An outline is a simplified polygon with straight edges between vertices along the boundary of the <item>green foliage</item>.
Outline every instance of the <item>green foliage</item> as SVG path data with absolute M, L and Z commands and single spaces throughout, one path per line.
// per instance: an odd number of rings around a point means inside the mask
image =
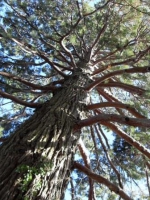
M 2 127 L 0 127 L 0 137 L 4 136 L 3 135 L 3 132 L 4 128 Z
M 18 165 L 16 172 L 22 175 L 22 178 L 18 180 L 19 185 L 19 189 L 21 193 L 20 196 L 22 198 L 25 200 L 29 199 L 28 198 L 26 195 L 26 191 L 27 192 L 29 187 L 33 184 L 33 188 L 32 195 L 35 196 L 36 196 L 37 192 L 41 189 L 42 183 L 42 179 L 46 174 L 46 173 L 51 171 L 53 164 L 52 166 L 51 162 L 45 162 L 41 163 L 36 166 L 31 166 L 23 164 L 19 166 Z
M 18 167 L 16 172 L 23 174 L 23 176 L 22 180 L 19 180 L 20 188 L 21 192 L 24 193 L 26 192 L 29 186 L 33 180 L 33 179 L 36 175 L 40 174 L 40 176 L 44 175 L 45 173 L 45 172 L 42 167 L 38 168 L 36 167 L 31 167 L 27 165 L 22 165 Z M 35 190 L 39 190 L 41 186 L 40 181 L 39 179 L 38 186 L 37 184 Z

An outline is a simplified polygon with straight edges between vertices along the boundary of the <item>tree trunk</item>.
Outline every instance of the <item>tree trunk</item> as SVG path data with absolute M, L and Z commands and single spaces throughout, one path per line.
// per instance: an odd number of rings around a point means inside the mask
M 35 114 L 22 125 L 0 148 L 0 194 L 1 200 L 29 200 L 33 199 L 48 200 L 56 200 L 63 199 L 65 190 L 68 182 L 73 162 L 73 158 L 76 148 L 77 142 L 80 136 L 80 132 L 73 133 L 73 128 L 84 112 L 83 109 L 83 102 L 86 97 L 86 94 L 82 88 L 89 82 L 89 77 L 80 70 L 77 70 L 71 77 L 66 80 L 63 86 L 54 96 L 51 100 L 43 104 L 42 107 L 35 111 Z

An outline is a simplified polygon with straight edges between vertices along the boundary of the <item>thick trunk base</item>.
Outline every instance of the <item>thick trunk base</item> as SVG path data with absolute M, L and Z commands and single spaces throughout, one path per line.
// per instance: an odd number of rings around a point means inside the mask
M 40 109 L 36 111 L 34 115 L 21 126 L 0 148 L 0 194 L 1 200 L 38 200 L 36 199 L 45 200 L 58 200 L 63 199 L 64 193 L 65 192 L 70 175 L 73 162 L 73 158 L 76 148 L 78 140 L 80 136 L 79 132 L 74 133 L 73 128 L 79 118 L 82 118 L 82 110 L 83 106 L 80 102 L 86 98 L 86 93 L 82 90 L 82 86 L 87 82 L 88 78 L 84 75 L 80 77 L 74 74 L 71 79 L 67 80 L 64 88 L 59 91 L 50 101 L 44 104 Z

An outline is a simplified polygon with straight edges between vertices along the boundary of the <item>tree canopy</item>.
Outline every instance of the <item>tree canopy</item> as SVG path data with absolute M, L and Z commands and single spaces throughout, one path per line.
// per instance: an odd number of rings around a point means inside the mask
M 22 126 L 23 122 L 28 119 L 41 108 L 41 106 L 50 101 L 57 94 L 64 89 L 70 86 L 68 81 L 72 76 L 77 83 L 74 87 L 83 89 L 86 95 L 82 101 L 83 111 L 76 123 L 72 129 L 75 132 L 80 130 L 80 139 L 78 140 L 76 152 L 74 158 L 74 162 L 66 196 L 70 194 L 69 198 L 73 200 L 78 199 L 87 199 L 91 200 L 102 199 L 117 199 L 119 195 L 123 199 L 147 199 L 150 195 L 150 184 L 149 180 L 150 158 L 149 144 L 150 138 L 150 111 L 150 34 L 150 5 L 149 1 L 131 0 L 102 0 L 96 1 L 76 0 L 29 0 L 25 1 L 9 0 L 3 0 L 1 8 L 3 11 L 0 17 L 0 75 L 1 129 L 1 148 L 5 144 L 18 128 Z M 87 77 L 87 81 L 82 87 L 77 80 L 77 70 Z M 34 176 L 41 172 L 34 171 Z

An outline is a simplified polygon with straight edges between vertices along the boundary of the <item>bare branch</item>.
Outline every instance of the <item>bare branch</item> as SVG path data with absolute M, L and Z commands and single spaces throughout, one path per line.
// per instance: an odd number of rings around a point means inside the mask
M 115 166 L 112 161 L 109 155 L 106 147 L 101 137 L 100 132 L 102 130 L 98 130 L 97 126 L 95 126 L 95 129 L 100 142 L 104 151 L 108 161 L 110 165 L 116 174 L 118 179 L 119 185 L 123 190 L 123 187 L 120 174 Z
M 66 46 L 65 48 L 64 39 L 68 36 L 64 36 L 61 41 L 60 43 L 62 47 L 68 55 L 70 57 L 71 61 L 72 64 L 75 69 L 76 65 L 74 58 L 72 54 L 67 48 Z
M 149 171 L 147 165 L 145 167 L 145 171 L 147 184 L 149 195 L 150 197 L 150 184 L 149 175 Z
M 9 94 L 0 90 L 0 95 L 5 98 L 10 99 L 14 102 L 19 104 L 25 106 L 33 108 L 37 108 L 38 107 L 42 105 L 38 103 L 36 103 L 26 102 L 26 101 L 16 98 L 16 97 Z
M 108 5 L 110 1 L 111 2 L 113 0 L 109 0 L 103 5 L 98 7 L 93 11 L 89 13 L 83 14 L 84 18 L 85 17 L 89 16 L 97 12 L 98 11 L 102 10 L 106 5 L 107 7 L 107 3 Z
M 107 179 L 101 176 L 94 173 L 86 167 L 85 167 L 80 164 L 76 162 L 74 162 L 74 168 L 75 168 L 84 173 L 88 176 L 90 177 L 97 182 L 106 186 L 112 191 L 114 192 L 121 197 L 126 200 L 132 200 L 121 188 L 112 183 Z
M 86 90 L 90 90 L 92 89 L 105 80 L 109 79 L 111 77 L 118 75 L 129 73 L 129 74 L 136 73 L 150 73 L 150 67 L 148 66 L 144 67 L 136 67 L 128 69 L 121 70 L 117 70 L 106 74 L 103 76 L 99 78 L 88 86 L 87 85 Z
M 144 155 L 150 159 L 150 151 L 146 148 L 139 142 L 137 141 L 132 137 L 127 134 L 122 130 L 121 131 L 121 127 L 120 129 L 119 126 L 112 124 L 114 123 L 107 122 L 103 122 L 100 124 L 104 124 L 103 125 L 108 127 L 115 133 L 125 140 L 127 142 L 133 146 L 137 149 Z
M 59 70 L 57 66 L 55 66 L 53 62 L 49 60 L 47 56 L 46 55 L 45 56 L 43 52 L 39 52 L 38 55 L 48 63 L 49 63 L 52 68 L 53 66 L 53 68 L 57 73 L 58 71 L 58 75 L 59 74 L 63 77 L 65 78 L 67 76 L 60 70 Z
M 81 128 L 86 126 L 90 126 L 96 123 L 111 122 L 115 122 L 130 126 L 141 127 L 145 127 L 150 128 L 150 119 L 135 118 L 131 118 L 127 116 L 122 116 L 114 114 L 105 114 L 103 113 L 92 117 L 90 117 L 87 119 L 82 120 L 78 122 L 78 123 L 75 127 L 75 129 L 81 129 Z
M 70 200 L 74 200 L 75 192 L 75 190 L 73 182 L 72 177 L 70 177 L 70 181 L 71 189 L 71 195 L 72 199 Z
M 127 104 L 112 102 L 103 102 L 101 103 L 94 104 L 88 105 L 87 104 L 87 109 L 92 110 L 99 108 L 109 107 L 122 108 L 127 110 L 133 115 L 138 118 L 147 118 L 141 114 L 140 113 L 136 111 L 136 109 L 131 106 Z
M 79 3 L 78 0 L 76 2 L 79 13 L 79 16 L 81 19 L 82 15 L 80 9 Z
M 87 152 L 87 150 L 81 138 L 80 138 L 78 143 L 78 147 L 80 151 L 80 153 L 84 161 L 86 167 L 89 168 L 90 168 L 90 160 L 89 156 Z
M 127 91 L 131 93 L 134 93 L 138 95 L 142 95 L 145 94 L 146 90 L 142 89 L 142 88 L 127 84 L 119 82 L 110 82 L 110 81 L 107 83 L 102 84 L 102 83 L 97 86 L 98 87 L 116 87 L 114 88 L 118 87 Z
M 105 31 L 107 27 L 108 23 L 107 25 L 107 19 L 106 21 L 102 28 L 99 32 L 96 38 L 95 39 L 95 40 L 92 45 L 91 48 L 91 49 L 95 49 L 94 48 L 97 44 L 98 43 L 101 36 Z
M 101 95 L 107 100 L 111 102 L 114 101 L 114 102 L 123 103 L 120 101 L 112 95 L 109 91 L 105 89 L 105 90 L 102 88 L 99 87 L 97 88 L 96 89 L 100 95 Z
M 56 62 L 53 62 L 55 66 L 58 66 L 60 68 L 65 69 L 63 70 L 73 71 L 73 69 L 66 67 Z
M 144 50 L 139 52 L 134 56 L 130 58 L 128 58 L 124 60 L 117 62 L 107 64 L 106 68 L 108 66 L 112 66 L 110 67 L 115 66 L 126 64 L 127 64 L 131 65 L 132 63 L 132 65 L 136 63 L 149 52 L 150 48 L 150 46 L 149 46 Z M 92 63 L 95 65 L 101 62 L 102 60 L 102 58 L 96 60 Z M 105 60 L 105 57 L 104 58 Z
M 99 123 L 98 126 L 99 131 L 100 129 L 101 134 L 103 137 L 108 149 L 110 149 L 110 144 L 109 146 L 108 140 L 105 134 L 100 125 Z M 94 126 L 96 126 L 95 124 Z
M 46 90 L 52 90 L 53 91 L 57 89 L 57 87 L 53 86 L 46 86 L 48 85 L 42 86 L 35 84 L 32 83 L 27 81 L 26 80 L 12 74 L 8 74 L 10 73 L 0 71 L 0 75 L 2 75 L 8 78 L 11 78 L 12 80 L 16 80 L 22 83 L 35 89 Z
M 90 169 L 91 168 L 90 164 L 90 160 L 89 156 L 87 152 L 87 150 L 81 138 L 79 140 L 78 147 L 81 155 L 84 161 L 86 167 Z M 89 200 L 93 200 L 94 192 L 93 184 L 93 180 L 89 177 L 89 186 L 90 184 L 89 191 Z

